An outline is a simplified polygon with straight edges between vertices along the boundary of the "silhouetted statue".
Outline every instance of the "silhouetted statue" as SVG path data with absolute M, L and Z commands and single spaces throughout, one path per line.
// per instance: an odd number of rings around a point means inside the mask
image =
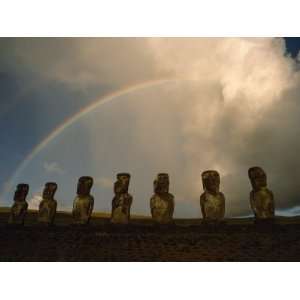
M 213 223 L 221 221 L 224 217 L 225 211 L 225 198 L 223 193 L 219 191 L 220 181 L 220 177 L 218 172 L 213 170 L 208 170 L 202 173 L 202 180 L 204 192 L 200 197 L 200 204 L 203 217 L 205 222 L 213 222 Z
M 256 219 L 261 220 L 265 220 L 274 218 L 274 197 L 272 191 L 267 188 L 267 178 L 266 174 L 262 168 L 258 167 L 251 167 L 248 171 L 248 175 L 253 189 L 250 193 L 250 204 L 253 211 Z
M 150 206 L 151 210 L 152 218 L 156 223 L 165 224 L 172 222 L 173 215 L 174 209 L 174 196 L 169 193 L 169 178 L 168 174 L 164 173 L 159 173 L 154 181 L 154 192 L 155 194 L 151 197 L 150 202 Z
M 132 197 L 128 192 L 129 185 L 130 181 L 130 174 L 126 173 L 121 173 L 117 174 L 117 180 L 114 185 L 114 190 L 115 196 L 112 201 L 112 209 L 111 222 L 117 224 L 128 224 L 130 217 L 130 210 L 132 202 Z
M 74 200 L 73 206 L 73 210 L 72 212 L 74 220 L 76 224 L 88 224 L 93 210 L 94 204 L 94 199 L 92 195 L 90 195 L 90 191 L 92 187 L 93 183 L 93 178 L 88 176 L 84 176 L 79 178 L 77 186 L 77 195 L 75 199 Z
M 43 192 L 43 198 L 39 205 L 38 218 L 38 222 L 49 225 L 53 224 L 56 212 L 57 206 L 57 202 L 54 198 L 55 193 L 57 189 L 57 184 L 53 182 L 48 182 L 47 184 L 46 182 Z
M 14 203 L 11 208 L 10 215 L 8 222 L 11 224 L 22 225 L 24 224 L 24 222 L 28 207 L 28 203 L 26 202 L 26 198 L 28 194 L 29 189 L 29 185 L 27 184 L 18 184 L 14 195 Z

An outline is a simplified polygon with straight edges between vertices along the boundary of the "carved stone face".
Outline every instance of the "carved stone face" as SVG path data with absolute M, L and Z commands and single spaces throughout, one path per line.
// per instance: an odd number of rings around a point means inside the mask
M 267 179 L 266 174 L 262 168 L 258 167 L 253 167 L 248 170 L 248 175 L 251 182 L 251 184 L 254 190 L 258 190 L 262 188 L 267 186 Z
M 25 201 L 29 190 L 29 185 L 27 184 L 18 184 L 14 195 L 14 201 L 16 201 L 20 202 Z
M 130 174 L 126 173 L 121 173 L 117 174 L 117 180 L 114 185 L 114 190 L 115 194 L 121 194 L 128 193 L 128 191 L 130 180 Z
M 77 194 L 80 196 L 88 196 L 92 187 L 93 183 L 93 178 L 88 176 L 84 176 L 79 178 L 77 186 Z
M 169 191 L 169 175 L 166 173 L 159 173 L 154 181 L 154 192 L 157 194 L 161 194 L 170 192 Z
M 57 184 L 53 182 L 48 182 L 47 184 L 46 182 L 43 192 L 43 199 L 53 199 L 56 191 L 57 189 Z
M 220 177 L 218 172 L 213 170 L 209 170 L 202 173 L 202 181 L 204 190 L 207 191 L 212 194 L 217 194 L 219 191 L 220 181 Z

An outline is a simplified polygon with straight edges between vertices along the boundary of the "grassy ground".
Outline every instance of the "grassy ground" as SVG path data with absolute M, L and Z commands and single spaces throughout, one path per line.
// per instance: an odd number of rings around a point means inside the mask
M 95 213 L 89 226 L 81 227 L 72 225 L 72 217 L 70 213 L 58 212 L 56 217 L 55 224 L 52 228 L 42 227 L 36 223 L 36 212 L 28 212 L 24 228 L 14 228 L 6 224 L 10 212 L 6 209 L 0 209 L 0 261 L 7 261 L 300 261 L 300 217 L 291 218 L 277 217 L 275 224 L 271 227 L 256 227 L 251 218 L 243 219 L 227 219 L 224 225 L 217 228 L 208 227 L 201 224 L 201 219 L 175 219 L 175 225 L 158 227 L 153 225 L 150 218 L 134 216 L 129 226 L 116 226 L 109 223 L 109 214 Z

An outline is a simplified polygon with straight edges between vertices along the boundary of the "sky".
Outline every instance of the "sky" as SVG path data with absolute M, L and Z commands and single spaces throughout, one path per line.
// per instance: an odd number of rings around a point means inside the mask
M 56 196 L 59 210 L 70 210 L 75 196 L 78 177 L 88 175 L 94 178 L 92 193 L 95 198 L 95 210 L 110 212 L 114 181 L 118 172 L 131 172 L 130 192 L 133 196 L 132 214 L 149 215 L 149 203 L 153 190 L 153 181 L 157 173 L 168 172 L 170 177 L 170 191 L 175 197 L 175 217 L 201 217 L 199 199 L 202 192 L 201 173 L 207 169 L 217 169 L 221 177 L 220 189 L 226 196 L 226 217 L 244 216 L 251 214 L 249 203 L 250 184 L 247 174 L 248 167 L 259 165 L 264 168 L 268 177 L 268 186 L 274 192 L 277 214 L 296 215 L 300 213 L 300 140 L 300 38 L 77 38 L 0 38 L 0 45 L 0 153 L 2 161 L 0 171 L 0 206 L 11 206 L 15 185 L 21 182 L 30 184 L 28 199 L 30 208 L 37 209 L 44 183 L 48 181 L 55 181 L 58 185 Z

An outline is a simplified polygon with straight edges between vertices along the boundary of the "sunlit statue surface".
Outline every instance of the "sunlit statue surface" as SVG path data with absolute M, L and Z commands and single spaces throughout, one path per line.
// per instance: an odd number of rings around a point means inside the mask
M 47 184 L 46 182 L 43 192 L 43 198 L 39 205 L 38 218 L 38 222 L 42 224 L 51 225 L 53 224 L 56 212 L 57 206 L 57 202 L 54 198 L 55 193 L 57 189 L 57 184 L 53 182 L 48 182 Z
M 267 178 L 266 174 L 262 168 L 258 167 L 251 167 L 248 171 L 249 178 L 253 189 L 250 193 L 250 204 L 255 216 L 256 220 L 263 220 L 272 219 L 274 216 L 274 197 L 272 191 L 267 188 Z
M 117 174 L 117 180 L 114 185 L 114 191 L 115 195 L 112 201 L 112 209 L 111 222 L 117 224 L 128 224 L 130 217 L 130 210 L 132 202 L 132 197 L 128 192 L 129 185 L 130 181 L 130 174 L 126 173 L 121 173 Z
M 202 180 L 204 192 L 200 197 L 200 204 L 203 218 L 205 222 L 219 222 L 223 220 L 225 212 L 225 198 L 223 193 L 219 191 L 220 183 L 220 177 L 218 172 L 214 170 L 208 170 L 202 173 Z
M 8 222 L 11 224 L 19 225 L 23 225 L 27 211 L 28 207 L 28 202 L 27 204 L 26 199 L 29 189 L 29 185 L 27 184 L 18 184 L 14 195 L 14 203 L 11 208 L 10 215 Z
M 74 200 L 73 206 L 73 210 L 72 212 L 75 224 L 88 224 L 90 220 L 94 205 L 94 199 L 92 195 L 90 195 L 90 191 L 93 185 L 93 178 L 88 176 L 84 176 L 79 178 L 77 186 L 77 195 L 75 199 Z
M 172 222 L 173 215 L 174 211 L 174 196 L 169 193 L 169 178 L 168 174 L 164 173 L 159 173 L 154 181 L 154 194 L 150 200 L 150 206 L 151 210 L 152 218 L 156 223 L 163 224 L 167 224 Z

